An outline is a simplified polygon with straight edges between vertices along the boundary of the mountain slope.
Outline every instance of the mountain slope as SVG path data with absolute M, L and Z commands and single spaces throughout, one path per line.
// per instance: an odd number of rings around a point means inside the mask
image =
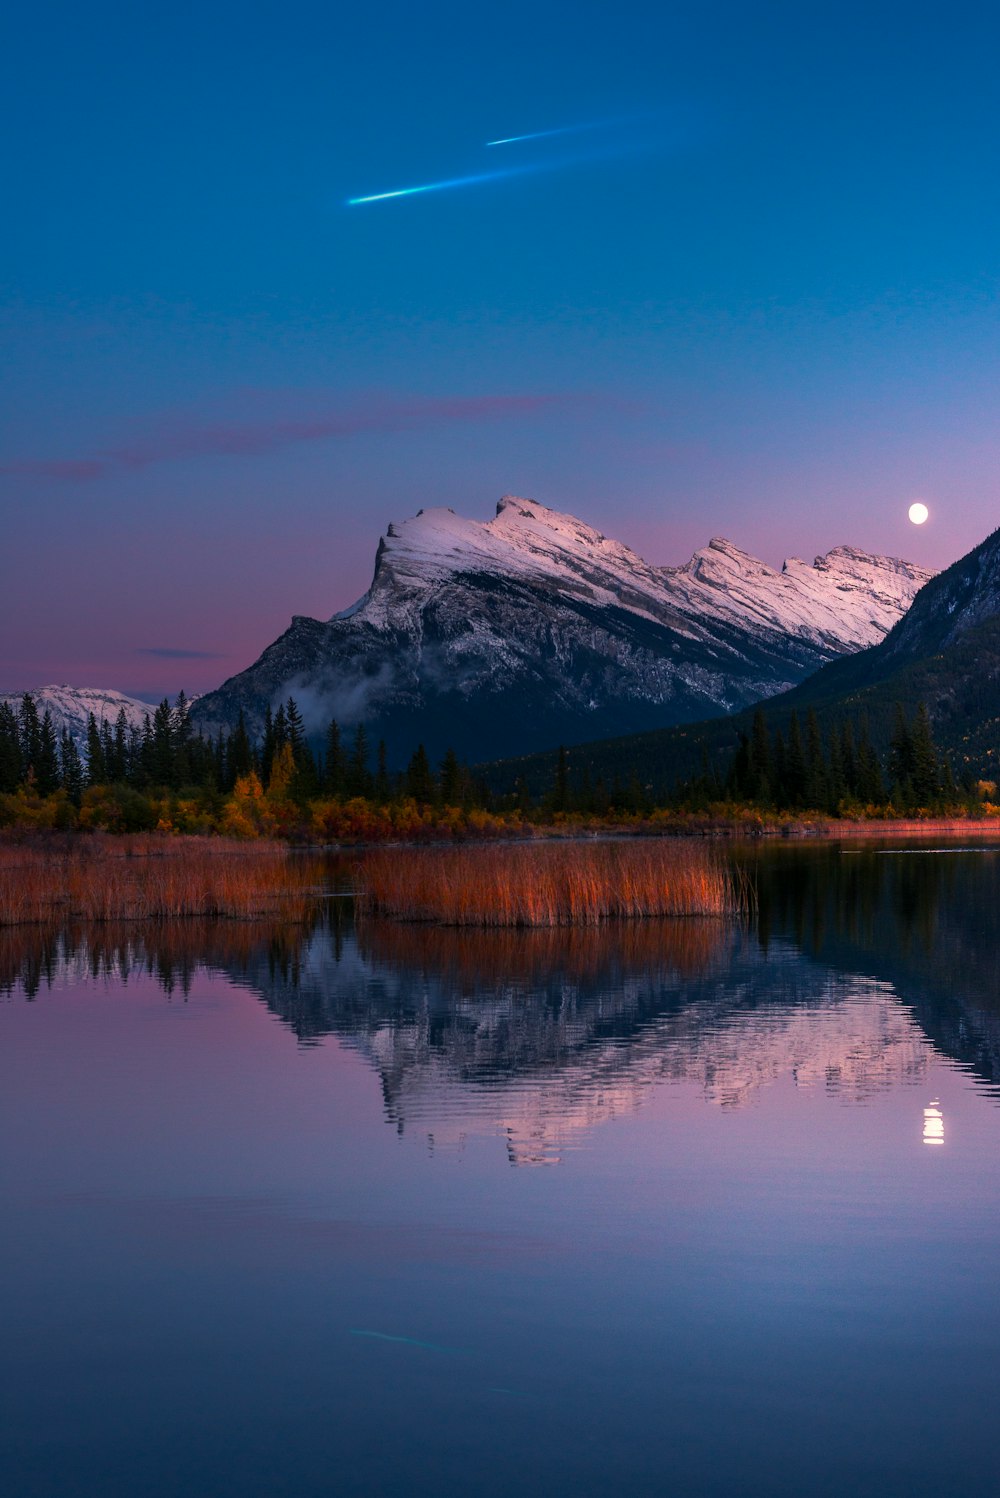
M 928 705 L 937 744 L 950 755 L 955 770 L 995 779 L 1000 775 L 1000 529 L 923 587 L 908 610 L 880 644 L 828 664 L 797 686 L 762 704 L 769 724 L 785 731 L 792 712 L 815 711 L 823 729 L 832 721 L 867 718 L 876 748 L 887 746 L 898 701 L 911 712 L 920 701 Z M 698 771 L 703 755 L 723 769 L 741 732 L 749 732 L 753 709 L 723 720 L 694 723 L 679 729 L 628 736 L 580 746 L 573 755 L 579 770 L 609 780 L 636 775 L 642 783 L 661 790 Z M 549 786 L 556 762 L 553 754 L 537 754 L 490 768 L 489 777 L 498 788 L 508 789 L 519 779 L 535 790 Z
M 92 712 L 98 724 L 105 720 L 113 728 L 120 710 L 124 710 L 127 725 L 141 728 L 145 715 L 154 713 L 153 705 L 130 697 L 114 690 L 78 688 L 63 684 L 33 689 L 31 694 L 36 703 L 40 718 L 48 709 L 57 735 L 66 728 L 80 747 L 85 748 L 88 717 Z M 0 701 L 6 701 L 17 710 L 24 692 L 0 692 Z
M 630 732 L 724 713 L 788 687 L 825 662 L 883 638 L 930 574 L 905 562 L 840 547 L 810 565 L 793 558 L 778 572 L 717 538 L 681 567 L 656 567 L 578 520 L 531 501 L 505 497 L 489 523 L 467 520 L 446 509 L 425 510 L 401 525 L 391 525 L 379 545 L 372 585 L 357 603 L 326 622 L 299 617 L 254 665 L 199 701 L 192 718 L 209 731 L 234 724 L 242 709 L 252 730 L 259 732 L 265 708 L 293 694 L 313 735 L 333 716 L 346 726 L 364 720 L 397 762 L 421 739 L 433 755 L 450 745 L 472 759 L 596 737 L 614 728 Z

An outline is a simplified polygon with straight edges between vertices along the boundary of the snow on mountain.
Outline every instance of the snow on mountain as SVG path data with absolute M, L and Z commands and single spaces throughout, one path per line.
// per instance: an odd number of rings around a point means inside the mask
M 264 710 L 293 694 L 315 734 L 333 716 L 347 726 L 365 719 L 373 735 L 384 736 L 397 763 L 422 739 L 433 755 L 450 744 L 471 758 L 489 758 L 722 714 L 791 686 L 828 660 L 882 640 L 931 574 L 906 562 L 840 546 L 811 564 L 792 558 L 778 571 L 718 537 L 681 567 L 656 566 L 576 518 L 529 500 L 506 496 L 489 522 L 470 521 L 445 508 L 427 508 L 403 523 L 390 525 L 379 544 L 372 586 L 354 605 L 325 622 L 301 617 L 248 669 L 202 699 L 192 717 L 208 729 L 235 722 L 240 710 L 258 731 Z
M 127 724 L 141 729 L 146 714 L 152 716 L 154 705 L 110 689 L 79 688 L 63 684 L 30 689 L 40 717 L 49 710 L 57 736 L 66 728 L 81 749 L 85 749 L 88 719 L 92 712 L 99 726 L 103 720 L 114 728 L 120 710 L 124 711 Z M 0 699 L 17 709 L 24 695 L 24 691 L 14 692 L 0 692 Z
M 505 496 L 498 504 L 496 518 L 485 523 L 464 519 L 447 508 L 422 509 L 414 519 L 390 527 L 379 548 L 374 586 L 354 605 L 334 618 L 365 616 L 374 626 L 391 627 L 431 588 L 462 573 L 481 571 L 529 581 L 605 606 L 618 606 L 662 623 L 677 613 L 690 618 L 694 630 L 711 620 L 798 636 L 839 652 L 878 643 L 907 608 L 917 589 L 934 574 L 910 563 L 841 546 L 809 564 L 797 558 L 787 559 L 779 572 L 718 537 L 679 568 L 650 565 L 623 543 L 611 540 L 579 520 L 531 501 Z

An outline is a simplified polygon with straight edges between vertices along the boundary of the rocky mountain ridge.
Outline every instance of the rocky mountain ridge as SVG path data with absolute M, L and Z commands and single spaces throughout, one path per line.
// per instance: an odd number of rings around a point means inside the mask
M 256 663 L 198 701 L 192 720 L 209 732 L 234 725 L 241 710 L 251 730 L 259 732 L 265 708 L 294 695 L 310 732 L 319 735 L 332 716 L 348 727 L 364 720 L 398 763 L 421 740 L 434 755 L 450 745 L 472 760 L 724 714 L 793 685 L 825 662 L 883 639 L 931 574 L 907 562 L 840 546 L 810 564 L 794 557 L 776 570 L 717 537 L 680 567 L 657 567 L 576 518 L 528 500 L 505 496 L 490 522 L 468 520 L 445 508 L 426 509 L 387 530 L 379 544 L 372 585 L 356 603 L 325 622 L 298 616 Z
M 57 735 L 67 729 L 80 748 L 85 750 L 88 719 L 92 713 L 99 726 L 105 720 L 113 729 L 120 710 L 124 712 L 128 726 L 141 729 L 146 715 L 152 716 L 156 706 L 111 689 L 81 688 L 63 684 L 53 684 L 30 690 L 40 717 L 49 711 Z M 17 711 L 25 691 L 13 692 L 0 692 L 0 700 L 9 704 Z

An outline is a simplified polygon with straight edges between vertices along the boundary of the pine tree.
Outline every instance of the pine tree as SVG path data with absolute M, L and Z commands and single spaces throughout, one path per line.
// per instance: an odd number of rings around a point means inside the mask
M 748 754 L 748 787 L 751 798 L 766 805 L 771 799 L 771 756 L 768 730 L 766 721 L 762 708 L 757 708 L 753 719 Z
M 37 781 L 39 757 L 41 752 L 41 727 L 36 702 L 31 693 L 25 693 L 22 698 L 19 713 L 19 732 L 21 753 L 25 776 Z
M 225 778 L 224 782 L 226 789 L 232 789 L 237 778 L 248 775 L 253 768 L 253 752 L 246 726 L 243 710 L 239 712 L 237 726 L 227 741 Z
M 789 732 L 786 753 L 785 798 L 787 804 L 793 807 L 800 807 L 805 804 L 807 785 L 807 769 L 805 753 L 798 716 L 793 711 L 789 724 Z
M 847 785 L 844 772 L 841 735 L 837 726 L 833 725 L 830 730 L 829 741 L 827 788 L 827 809 L 835 815 L 847 793 Z
M 190 721 L 190 702 L 182 688 L 178 693 L 174 706 L 171 723 L 173 755 L 172 784 L 176 787 L 189 784 L 195 779 L 194 764 L 198 757 L 197 752 L 192 755 L 192 727 Z
M 39 726 L 39 747 L 35 773 L 36 788 L 41 795 L 48 795 L 58 789 L 60 781 L 58 743 L 52 720 L 50 711 L 46 708 Z
M 889 775 L 893 799 L 908 800 L 912 793 L 912 785 L 914 769 L 914 752 L 912 739 L 902 703 L 896 702 L 894 712 L 894 725 L 890 742 L 889 765 Z
M 820 809 L 826 805 L 828 793 L 827 770 L 823 752 L 819 726 L 815 711 L 810 709 L 807 716 L 806 739 L 806 803 L 809 809 Z
M 84 780 L 83 766 L 77 745 L 68 731 L 64 729 L 61 734 L 60 747 L 60 777 L 62 786 L 74 806 L 79 807 L 81 803 Z
M 386 745 L 384 739 L 379 739 L 377 751 L 377 766 L 374 789 L 375 799 L 380 805 L 384 805 L 390 801 L 392 796 L 392 789 L 388 769 Z
M 859 728 L 856 756 L 856 774 L 857 794 L 864 803 L 871 805 L 883 804 L 885 797 L 885 790 L 879 761 L 871 742 L 867 714 L 862 718 Z
M 845 721 L 842 726 L 840 742 L 841 763 L 846 792 L 849 796 L 856 797 L 858 793 L 858 771 L 853 729 L 850 721 Z
M 939 797 L 939 774 L 937 754 L 935 749 L 928 710 L 925 702 L 920 702 L 915 713 L 911 734 L 911 743 L 913 760 L 912 783 L 913 794 L 919 807 L 930 807 Z
M 274 756 L 277 747 L 271 705 L 266 704 L 264 714 L 264 726 L 261 756 L 261 775 L 262 781 L 266 786 L 269 780 Z
M 413 755 L 407 767 L 406 776 L 406 793 L 419 804 L 424 805 L 432 803 L 435 798 L 434 782 L 428 757 L 422 742 Z
M 326 795 L 339 799 L 344 796 L 347 778 L 347 766 L 338 723 L 332 718 L 327 730 L 323 763 L 322 789 Z
M 8 702 L 0 702 L 0 793 L 12 793 L 16 790 L 22 779 L 24 771 L 18 727 L 17 714 Z
M 152 723 L 152 738 L 150 747 L 149 768 L 153 784 L 161 788 L 174 786 L 176 766 L 174 748 L 174 716 L 169 700 L 164 698 L 154 712 Z
M 106 783 L 106 770 L 104 754 L 99 729 L 93 712 L 88 715 L 87 732 L 87 785 L 94 786 Z
M 441 763 L 439 780 L 442 803 L 446 806 L 454 807 L 460 805 L 462 797 L 461 786 L 461 772 L 456 753 L 452 748 L 448 748 Z
M 305 741 L 305 737 L 302 717 L 294 698 L 290 696 L 284 706 L 284 712 L 288 741 L 292 750 L 293 760 L 298 765 Z
M 367 732 L 363 723 L 359 723 L 356 728 L 353 747 L 347 769 L 346 792 L 349 797 L 368 797 L 371 792 L 371 777 L 368 765 L 369 753 Z
M 113 782 L 125 782 L 128 772 L 128 725 L 124 708 L 120 708 L 117 714 L 113 736 L 109 746 L 105 748 L 107 777 Z

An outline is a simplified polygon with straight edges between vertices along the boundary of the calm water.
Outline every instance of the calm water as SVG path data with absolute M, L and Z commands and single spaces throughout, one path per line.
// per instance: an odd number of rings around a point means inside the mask
M 355 932 L 348 901 L 331 900 L 312 933 L 190 926 L 60 945 L 21 933 L 0 942 L 0 1150 L 4 1214 L 0 1243 L 0 1488 L 14 1498 L 323 1495 L 880 1495 L 995 1495 L 1000 1445 L 995 1379 L 1000 1358 L 1000 852 L 850 851 L 827 847 L 766 850 L 759 860 L 760 918 L 744 931 L 712 923 L 654 923 L 602 933 L 467 934 L 375 925 Z

